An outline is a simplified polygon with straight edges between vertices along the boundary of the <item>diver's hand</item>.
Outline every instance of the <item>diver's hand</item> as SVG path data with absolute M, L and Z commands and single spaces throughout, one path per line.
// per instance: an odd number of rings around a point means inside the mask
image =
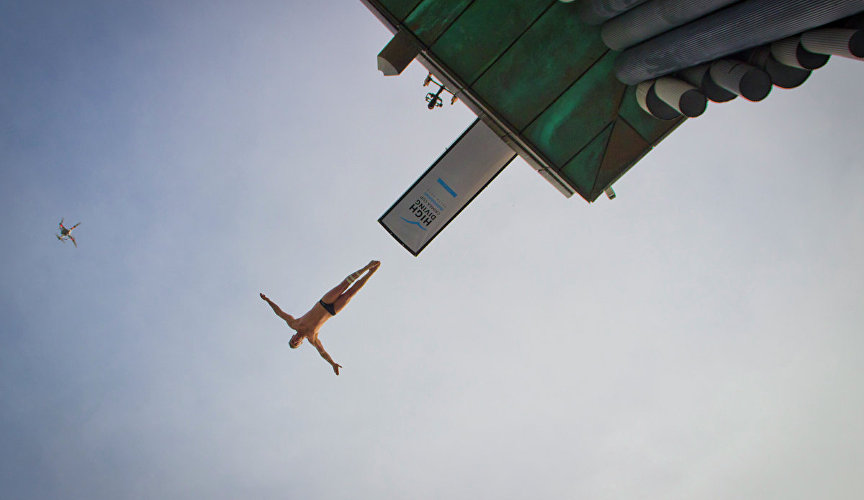
M 339 370 L 341 367 L 342 366 L 334 362 L 332 365 L 334 371 L 337 376 L 339 375 Z
M 270 299 L 263 293 L 259 293 L 259 294 L 261 298 L 269 303 L 270 301 Z

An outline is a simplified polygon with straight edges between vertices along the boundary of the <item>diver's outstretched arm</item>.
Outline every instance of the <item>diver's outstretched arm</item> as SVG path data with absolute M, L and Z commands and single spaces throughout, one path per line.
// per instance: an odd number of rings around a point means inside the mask
M 276 315 L 283 319 L 287 321 L 290 316 L 286 312 L 282 311 L 280 307 L 272 301 L 264 294 L 260 293 L 260 297 L 270 305 Z
M 325 359 L 329 363 L 330 363 L 336 375 L 338 376 L 341 365 L 337 364 L 330 356 L 324 348 L 321 342 L 316 338 L 309 341 L 318 351 L 321 357 Z

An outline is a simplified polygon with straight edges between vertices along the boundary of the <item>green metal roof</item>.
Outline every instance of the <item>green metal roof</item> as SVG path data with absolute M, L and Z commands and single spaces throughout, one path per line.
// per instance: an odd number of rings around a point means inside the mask
M 394 30 L 407 30 L 415 37 L 423 56 L 443 71 L 463 97 L 478 104 L 543 167 L 550 170 L 588 201 L 593 201 L 608 187 L 683 120 L 663 121 L 652 117 L 639 108 L 632 89 L 619 82 L 611 72 L 618 53 L 608 49 L 600 39 L 599 28 L 582 24 L 573 3 L 546 0 L 362 0 L 389 22 Z

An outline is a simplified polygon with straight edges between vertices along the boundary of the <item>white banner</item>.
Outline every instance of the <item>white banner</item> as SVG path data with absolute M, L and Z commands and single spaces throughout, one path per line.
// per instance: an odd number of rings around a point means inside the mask
M 429 242 L 503 170 L 516 156 L 515 152 L 492 130 L 478 118 L 378 221 L 380 224 L 413 255 L 417 256 Z

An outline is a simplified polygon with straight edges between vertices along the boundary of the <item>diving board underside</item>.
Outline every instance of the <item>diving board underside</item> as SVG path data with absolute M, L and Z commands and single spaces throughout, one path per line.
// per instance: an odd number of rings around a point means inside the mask
M 620 83 L 612 73 L 618 52 L 610 51 L 601 41 L 599 28 L 581 23 L 574 3 L 564 3 L 554 0 L 361 0 L 393 32 L 408 32 L 421 50 L 419 60 L 482 119 L 495 129 L 530 164 L 548 179 L 562 184 L 591 203 L 682 122 L 684 118 L 668 121 L 659 120 L 644 112 L 635 101 L 633 88 Z

